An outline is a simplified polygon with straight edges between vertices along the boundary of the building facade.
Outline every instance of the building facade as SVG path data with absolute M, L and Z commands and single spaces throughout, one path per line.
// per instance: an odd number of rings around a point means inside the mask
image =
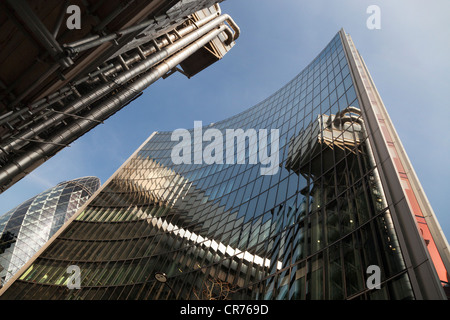
M 234 45 L 239 35 L 239 28 L 230 16 L 221 13 L 220 0 L 144 0 L 74 1 L 70 3 L 57 0 L 8 0 L 0 3 L 0 41 L 3 45 L 0 49 L 0 192 L 4 191 L 65 147 L 120 110 L 142 94 L 143 90 L 161 78 L 166 78 L 178 70 L 189 78 L 223 58 Z M 68 29 L 66 21 L 73 20 L 78 17 L 80 21 L 78 28 Z M 67 15 L 72 10 L 73 16 Z
M 262 102 L 231 118 L 205 126 L 183 131 L 189 142 L 183 152 L 188 161 L 174 163 L 174 152 L 181 141 L 170 132 L 154 132 L 103 186 L 100 190 L 42 250 L 17 275 L 0 293 L 3 299 L 316 299 L 446 299 L 449 263 L 448 245 L 406 156 L 368 72 L 349 35 L 341 30 L 312 62 L 290 82 Z M 217 140 L 218 133 L 227 134 L 231 131 L 244 133 L 239 154 L 239 142 L 230 149 L 225 145 L 231 139 Z M 80 289 L 68 289 L 72 279 L 66 269 L 71 265 L 79 266 Z M 250 159 L 263 159 L 264 153 L 279 155 L 269 174 L 261 174 L 269 162 L 255 162 Z M 167 283 L 161 283 L 154 276 L 161 273 L 166 273 Z M 211 134 L 206 138 L 208 129 L 215 129 L 214 144 Z M 260 139 L 252 139 L 250 132 L 260 132 Z M 231 156 L 219 153 L 225 149 L 232 151 Z M 204 132 L 199 144 L 196 135 Z
M 0 217 L 0 277 L 2 285 L 8 281 L 60 228 L 63 224 L 71 218 L 78 210 L 100 186 L 100 180 L 95 177 L 86 177 L 60 183 L 56 186 L 47 190 L 28 200 Z

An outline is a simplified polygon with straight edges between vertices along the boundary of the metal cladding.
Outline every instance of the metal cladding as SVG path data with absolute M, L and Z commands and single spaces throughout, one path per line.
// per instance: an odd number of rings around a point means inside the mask
M 0 277 L 2 285 L 8 281 L 59 229 L 64 223 L 68 221 L 100 186 L 100 180 L 95 177 L 86 177 L 60 183 L 56 186 L 41 193 L 18 206 L 0 217 Z
M 222 58 L 234 45 L 241 32 L 231 17 L 222 13 L 217 0 L 205 0 L 155 1 L 150 4 L 140 0 L 132 6 L 120 6 L 96 26 L 88 25 L 92 30 L 82 38 L 60 45 L 45 27 L 25 0 L 7 1 L 15 13 L 8 13 L 12 20 L 23 11 L 26 17 L 32 17 L 28 26 L 34 31 L 45 48 L 55 43 L 51 56 L 57 59 L 39 79 L 12 101 L 5 102 L 0 99 L 0 192 L 5 190 L 62 149 L 141 95 L 143 90 L 160 78 L 178 71 L 190 77 Z M 143 11 L 131 17 L 127 23 L 120 17 L 142 6 Z M 106 29 L 100 32 L 101 28 L 112 24 L 119 29 L 107 34 Z M 10 111 L 2 113 L 2 106 L 6 104 Z M 44 2 L 41 7 L 33 8 L 40 13 L 39 8 L 49 8 Z M 59 74 L 58 78 L 50 81 L 54 73 Z M 111 9 L 109 5 L 99 5 L 105 9 Z M 0 70 L 0 85 L 6 86 L 1 80 Z M 5 9 L 9 10 L 8 5 L 4 4 Z M 123 23 L 112 23 L 117 20 Z M 136 21 L 137 17 L 144 21 Z
M 400 210 L 392 200 L 402 189 L 393 190 L 386 182 L 386 175 L 395 178 L 384 166 L 389 160 L 383 157 L 369 110 L 371 106 L 363 99 L 364 89 L 357 80 L 345 33 L 341 30 L 314 60 L 295 78 L 268 98 L 240 114 L 216 123 L 183 131 L 191 158 L 183 162 L 173 162 L 173 150 L 181 142 L 173 137 L 174 132 L 154 132 L 99 191 L 40 253 L 27 263 L 0 293 L 3 299 L 287 299 L 445 299 L 443 287 L 448 279 L 440 276 L 417 226 L 407 229 L 397 221 L 415 221 L 410 209 Z M 205 137 L 207 132 L 223 135 L 239 132 L 250 137 L 252 132 L 271 132 L 267 143 L 260 139 L 243 138 L 242 151 L 221 157 L 219 150 L 226 150 L 229 139 L 215 141 L 215 162 L 205 161 L 206 150 L 212 151 Z M 260 160 L 264 153 L 278 153 L 279 159 L 270 174 L 261 174 L 266 163 L 249 161 L 257 154 Z M 71 289 L 72 280 L 66 270 L 72 266 L 79 267 L 79 289 Z M 205 132 L 198 145 L 198 132 Z

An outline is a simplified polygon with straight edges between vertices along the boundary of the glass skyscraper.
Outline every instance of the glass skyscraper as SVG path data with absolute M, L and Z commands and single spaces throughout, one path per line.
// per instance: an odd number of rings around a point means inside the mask
M 100 186 L 100 180 L 96 177 L 85 177 L 59 183 L 54 187 L 47 190 L 33 197 L 0 217 L 0 277 L 2 286 L 56 233 L 65 222 L 75 214 L 78 210 Z
M 448 283 L 449 256 L 447 243 L 407 158 L 369 74 L 349 35 L 341 30 L 310 64 L 296 77 L 268 98 L 249 109 L 228 119 L 189 131 L 191 159 L 202 159 L 208 149 L 215 162 L 173 163 L 173 151 L 180 142 L 172 138 L 173 132 L 155 132 L 142 145 L 102 187 L 100 191 L 64 227 L 61 233 L 46 245 L 39 256 L 27 263 L 12 283 L 1 292 L 3 299 L 365 299 L 446 299 L 444 288 Z M 237 152 L 230 158 L 220 156 L 220 150 L 225 150 L 227 141 L 201 139 L 204 148 L 199 148 L 196 133 L 213 129 L 225 135 L 232 129 L 248 135 L 244 142 L 245 157 Z M 267 163 L 249 161 L 265 153 L 278 153 L 278 161 L 270 174 L 261 174 Z M 81 289 L 69 289 L 68 284 L 72 279 L 66 268 L 72 265 L 79 266 Z M 268 143 L 250 137 L 251 131 L 267 133 Z M 377 267 L 380 275 L 376 288 L 367 285 Z M 167 277 L 167 284 L 155 280 L 155 274 L 163 272 Z M 223 289 L 215 292 L 212 284 Z

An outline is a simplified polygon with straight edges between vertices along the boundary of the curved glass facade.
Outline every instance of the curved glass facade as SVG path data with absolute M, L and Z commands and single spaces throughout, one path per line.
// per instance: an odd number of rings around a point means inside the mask
M 100 180 L 95 177 L 86 177 L 60 183 L 56 186 L 41 193 L 18 206 L 0 217 L 0 275 L 2 284 L 6 283 L 60 228 L 64 223 L 68 221 L 100 186 Z
M 245 139 L 245 161 L 239 164 L 238 153 L 231 163 L 216 153 L 226 149 L 226 142 L 215 141 L 214 163 L 173 163 L 173 150 L 180 141 L 172 141 L 172 132 L 158 132 L 152 135 L 103 187 L 88 205 L 42 253 L 1 297 L 8 299 L 272 299 L 413 299 L 417 297 L 412 287 L 404 253 L 405 247 L 401 247 L 368 137 L 368 129 L 343 45 L 342 33 L 338 33 L 320 54 L 297 76 L 277 92 L 253 107 L 231 118 L 206 126 L 201 130 L 216 129 L 225 135 L 228 130 L 278 130 L 278 140 L 270 139 L 266 147 L 259 140 Z M 279 151 L 279 164 L 271 174 L 260 174 L 264 164 L 251 162 L 259 148 L 265 148 L 266 153 Z M 66 270 L 71 264 L 80 267 L 81 289 L 69 289 L 70 275 Z M 379 289 L 373 290 L 367 286 L 372 265 L 380 269 Z M 194 159 L 201 159 L 202 154 L 195 140 L 196 128 L 188 131 L 192 139 L 191 154 Z M 166 272 L 170 286 L 159 282 L 154 277 L 157 272 Z

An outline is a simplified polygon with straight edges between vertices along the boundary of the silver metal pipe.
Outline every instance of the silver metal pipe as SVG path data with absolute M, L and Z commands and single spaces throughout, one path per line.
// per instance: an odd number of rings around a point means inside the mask
M 241 31 L 240 33 L 240 29 L 233 19 L 228 15 L 226 15 L 227 17 L 226 21 L 233 30 L 234 31 L 234 35 L 233 38 L 231 38 L 229 37 L 226 43 L 224 44 L 229 45 L 234 41 L 235 41 L 239 38 Z
M 77 46 L 72 47 L 64 45 L 65 49 L 64 49 L 66 57 L 73 57 L 78 54 L 78 53 L 92 48 L 100 45 L 104 43 L 109 42 L 118 38 L 120 36 L 117 34 L 109 34 L 109 35 L 101 37 L 99 37 L 96 39 L 92 41 L 77 45 Z
M 97 38 L 91 41 L 80 44 L 73 46 L 68 45 L 64 45 L 65 49 L 66 56 L 70 57 L 74 56 L 80 52 L 93 48 L 102 44 L 110 41 L 115 40 L 125 35 L 141 30 L 141 31 L 152 24 L 156 23 L 156 19 L 152 19 L 139 23 L 138 24 L 116 32 L 103 36 Z
M 7 114 L 0 118 L 0 125 L 2 125 L 13 120 L 23 114 L 30 111 L 39 112 L 52 104 L 66 97 L 72 93 L 71 88 L 65 87 L 52 94 L 47 97 L 35 102 L 28 107 Z M 196 26 L 202 26 L 215 18 L 219 13 L 208 16 L 196 22 L 196 25 L 190 25 L 176 32 L 176 34 L 170 34 L 170 40 L 174 41 L 198 28 Z M 111 74 L 123 71 L 122 65 L 118 63 L 119 64 L 111 64 L 106 67 L 100 69 L 79 80 L 74 83 L 75 86 L 88 80 L 93 77 L 97 77 L 101 72 L 106 76 Z M 148 56 L 156 51 L 155 47 L 151 47 L 144 52 L 132 55 L 131 57 L 125 60 L 125 65 L 133 64 L 143 59 L 143 55 Z M 96 35 L 74 42 L 68 45 L 73 46 L 91 41 L 100 38 Z M 160 42 L 160 46 L 166 46 L 170 44 L 167 39 L 163 38 Z M 53 99 L 56 93 L 56 96 L 60 95 L 60 99 Z
M 94 36 L 90 36 L 83 39 L 78 40 L 68 44 L 63 44 L 63 47 L 74 47 L 87 43 L 91 41 L 93 41 L 101 37 L 98 35 L 92 35 Z
M 217 3 L 216 4 L 215 2 L 214 7 L 219 15 L 221 15 L 221 11 L 222 13 L 220 5 Z
M 38 134 L 54 124 L 58 123 L 62 120 L 67 117 L 63 113 L 75 114 L 85 107 L 101 98 L 116 88 L 149 69 L 155 65 L 189 44 L 228 19 L 229 15 L 224 15 L 214 19 L 198 29 L 188 34 L 171 45 L 158 51 L 147 57 L 147 59 L 141 62 L 131 69 L 119 75 L 111 82 L 102 85 L 96 90 L 83 96 L 70 104 L 62 110 L 60 114 L 51 114 L 48 119 L 38 124 L 21 134 L 17 135 L 17 139 L 10 139 L 5 143 L 0 146 L 0 150 L 9 151 L 21 143 L 24 139 L 28 139 Z
M 30 110 L 37 108 L 35 112 L 37 112 L 51 105 L 51 104 L 60 100 L 54 100 L 50 103 L 45 103 L 47 101 L 54 98 L 51 95 L 46 98 L 40 100 L 34 103 L 28 108 L 20 110 L 9 115 L 7 119 L 0 119 L 0 125 L 5 123 Z M 110 64 L 109 66 L 102 68 L 79 80 L 74 83 L 75 86 L 86 81 L 91 77 L 95 77 L 101 73 L 107 76 L 111 74 L 123 71 L 122 65 L 118 63 L 119 64 Z M 213 14 L 198 21 L 197 25 L 190 25 L 178 31 L 178 35 L 170 34 L 171 40 L 174 41 L 183 36 L 198 28 L 196 26 L 202 26 L 216 17 L 217 16 Z M 133 55 L 124 62 L 127 64 L 132 64 L 142 59 L 141 55 Z M 75 42 L 79 44 L 84 43 L 99 38 L 99 36 L 97 35 Z M 155 47 L 151 47 L 143 53 L 146 57 L 156 51 Z M 159 46 L 166 46 L 170 44 L 166 39 L 162 39 Z M 58 95 L 70 89 L 71 88 L 64 87 L 58 91 Z M 67 96 L 66 93 L 61 99 Z M 44 103 L 41 108 L 39 105 Z
M 35 113 L 40 111 L 45 108 L 65 98 L 73 93 L 72 86 L 66 86 L 62 88 L 44 98 L 41 99 L 33 103 L 29 106 L 8 114 L 6 119 L 6 115 L 0 118 L 0 126 L 7 122 L 14 121 L 18 117 L 26 113 L 30 113 L 32 116 L 32 111 Z M 115 66 L 112 64 L 108 64 L 107 66 L 101 69 L 91 73 L 84 77 L 74 82 L 74 87 L 84 82 L 93 77 L 97 76 L 101 73 L 105 72 L 113 68 Z
M 188 26 L 180 30 L 175 33 L 170 33 L 158 41 L 158 48 L 162 48 L 171 44 L 181 37 L 183 37 L 186 35 L 203 26 L 218 16 L 215 13 L 198 21 L 194 24 Z M 156 52 L 159 51 L 154 45 L 142 52 L 143 54 L 137 53 L 131 54 L 129 58 L 123 60 L 126 65 L 132 64 L 142 60 L 142 55 L 147 56 Z M 123 63 L 119 63 L 104 73 L 107 76 L 113 73 L 119 72 L 123 70 Z M 225 31 L 233 41 L 237 39 L 239 33 L 233 33 L 227 28 Z M 224 15 L 223 18 L 227 22 L 232 18 L 227 15 Z M 238 31 L 239 27 L 235 26 Z M 140 50 L 139 46 L 137 50 Z M 175 30 L 171 31 L 174 32 Z M 135 48 L 131 49 L 134 50 Z
M 119 110 L 125 105 L 142 93 L 142 91 L 152 84 L 183 61 L 201 48 L 228 28 L 225 24 L 211 31 L 194 42 L 155 67 L 134 82 L 127 85 L 120 91 L 116 94 L 111 96 L 104 101 L 97 107 L 89 112 L 84 118 L 75 121 L 55 134 L 49 141 L 34 146 L 23 155 L 16 158 L 7 165 L 0 169 L 0 185 L 5 186 L 15 177 L 37 163 L 42 162 L 48 157 L 57 152 L 61 149 L 61 145 L 66 145 L 84 133 L 97 125 L 91 120 L 105 119 Z
M 92 48 L 100 45 L 107 42 L 118 39 L 124 35 L 140 30 L 142 30 L 152 24 L 156 23 L 156 20 L 152 19 L 140 23 L 134 26 L 100 37 L 101 36 L 96 36 L 88 38 L 87 41 L 81 40 L 68 44 L 63 45 L 67 56 L 72 56 L 78 53 Z M 208 16 L 201 20 L 204 24 L 206 20 L 209 21 L 217 15 L 213 14 Z

